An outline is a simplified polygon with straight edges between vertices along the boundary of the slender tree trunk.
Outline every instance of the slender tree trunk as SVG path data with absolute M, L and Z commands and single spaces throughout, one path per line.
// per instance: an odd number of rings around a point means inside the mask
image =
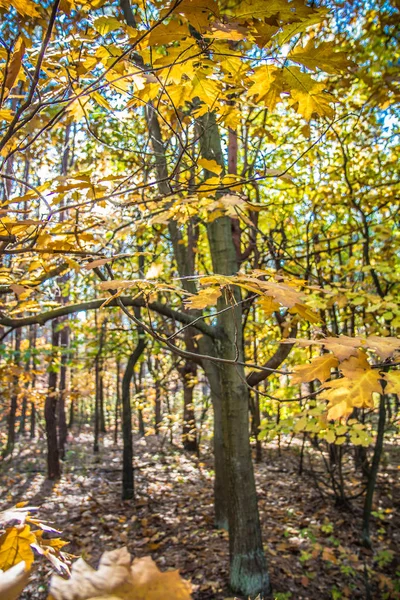
M 114 421 L 114 443 L 117 444 L 118 442 L 118 426 L 120 406 L 121 402 L 120 389 L 120 376 L 121 366 L 120 359 L 117 359 L 116 364 L 116 389 Z
M 48 380 L 48 391 L 45 403 L 45 415 L 47 442 L 47 457 L 48 479 L 53 480 L 59 479 L 61 475 L 61 470 L 59 456 L 57 433 L 57 399 L 58 395 L 57 390 L 57 374 L 55 360 L 57 354 L 59 341 L 59 336 L 57 319 L 52 321 L 52 359 L 50 363 L 48 371 L 49 375 Z
M 99 443 L 100 421 L 100 403 L 99 390 L 100 386 L 99 382 L 100 372 L 99 361 L 99 357 L 97 354 L 95 361 L 95 393 L 94 416 L 94 440 L 93 449 L 94 453 L 99 452 Z
M 362 544 L 370 549 L 372 546 L 370 535 L 370 519 L 372 510 L 373 499 L 383 447 L 386 416 L 386 398 L 383 393 L 380 398 L 377 436 L 372 460 L 368 478 L 368 483 L 364 505 L 363 513 L 362 536 Z
M 60 458 L 63 460 L 65 456 L 65 447 L 67 439 L 67 424 L 65 408 L 65 403 L 67 391 L 67 367 L 70 337 L 70 331 L 68 323 L 68 315 L 59 320 L 64 326 L 61 330 L 59 338 L 61 349 L 61 359 L 59 389 L 59 396 L 57 408 L 58 426 L 58 438 Z M 65 134 L 61 165 L 61 176 L 67 176 L 70 166 L 70 159 L 72 163 L 70 148 L 70 139 L 72 124 L 68 122 L 65 129 Z M 69 280 L 69 272 L 58 278 L 58 283 L 60 287 L 65 286 Z M 70 295 L 65 293 L 61 295 L 61 304 L 68 304 Z M 64 222 L 65 214 L 62 210 L 59 216 L 60 223 Z M 60 206 L 65 204 L 63 199 Z
M 100 432 L 104 434 L 107 432 L 106 425 L 105 413 L 104 392 L 104 383 L 103 364 L 103 360 L 100 367 L 99 380 L 99 398 L 100 420 Z
M 144 350 L 145 346 L 144 332 L 139 332 L 139 340 L 135 349 L 129 357 L 125 370 L 122 383 L 122 422 L 123 444 L 123 463 L 122 486 L 122 498 L 125 500 L 134 498 L 134 483 L 133 460 L 132 423 L 131 397 L 130 392 L 130 387 L 134 368 L 137 362 Z
M 225 464 L 227 477 L 230 560 L 230 582 L 233 590 L 246 595 L 264 597 L 270 593 L 270 584 L 265 555 L 263 549 L 249 436 L 249 395 L 243 367 L 237 364 L 221 363 L 219 367 L 222 388 L 224 393 L 222 405 L 222 424 Z M 217 320 L 221 338 L 215 343 L 217 355 L 222 358 L 244 362 L 242 331 L 242 312 L 239 288 L 232 288 L 226 292 L 231 294 L 230 310 L 223 310 L 228 306 L 224 297 L 220 298 L 217 305 L 219 312 Z M 207 231 L 214 272 L 223 275 L 234 275 L 238 269 L 236 249 L 232 237 L 231 220 L 225 216 L 216 219 L 208 224 Z M 219 164 L 224 165 L 219 134 L 213 113 L 208 113 L 202 118 L 201 153 L 204 158 L 216 160 Z
M 262 460 L 262 446 L 259 437 L 261 419 L 260 410 L 260 399 L 259 394 L 255 389 L 252 404 L 252 421 L 251 423 L 252 433 L 255 439 L 256 449 L 256 458 L 255 456 L 256 463 L 260 463 Z
M 18 399 L 18 375 L 13 378 L 13 383 L 11 391 L 10 408 L 7 421 L 8 423 L 8 433 L 6 446 L 3 452 L 3 456 L 6 456 L 12 453 L 15 445 L 15 432 L 16 418 Z M 17 369 L 19 368 L 20 364 L 21 328 L 15 329 L 14 346 L 14 364 Z
M 158 379 L 157 368 L 155 373 L 156 378 L 155 383 L 155 431 L 156 435 L 159 435 L 162 422 L 161 398 L 161 392 L 160 385 Z
M 71 429 L 75 423 L 75 395 L 74 393 L 75 391 L 74 376 L 75 372 L 73 367 L 70 370 L 70 388 L 71 392 L 70 401 L 69 412 L 68 429 Z M 75 355 L 75 361 L 77 362 L 78 355 L 78 351 L 76 348 Z
M 30 374 L 32 362 L 32 353 L 33 331 L 33 325 L 30 324 L 28 334 L 29 344 L 28 355 L 26 359 L 25 366 L 25 372 L 26 376 L 25 389 L 23 397 L 21 412 L 19 432 L 20 434 L 25 436 L 26 432 L 26 427 L 28 404 L 28 397 L 32 382 L 30 380 Z
M 65 402 L 67 390 L 67 366 L 69 342 L 69 329 L 67 321 L 60 333 L 61 359 L 59 389 L 59 396 L 57 412 L 58 414 L 58 438 L 60 459 L 64 460 L 65 456 L 65 447 L 67 439 L 67 425 L 65 407 Z
M 142 383 L 142 378 L 143 362 L 140 363 L 138 377 L 135 377 L 135 373 L 133 370 L 133 379 L 135 388 L 135 392 L 137 400 L 138 420 L 138 430 L 140 437 L 145 437 L 145 426 L 142 405 L 143 392 Z
M 95 394 L 94 427 L 94 441 L 93 450 L 95 453 L 99 452 L 99 436 L 100 432 L 103 432 L 104 426 L 104 421 L 102 429 L 101 417 L 102 413 L 104 419 L 104 413 L 101 409 L 102 403 L 101 397 L 102 391 L 101 393 L 102 361 L 102 354 L 105 341 L 106 331 L 108 319 L 106 317 L 101 324 L 99 336 L 99 346 L 97 354 L 95 358 Z M 95 317 L 96 323 L 96 330 L 97 328 L 97 312 Z
M 144 437 L 145 435 L 145 426 L 143 413 L 143 409 L 139 407 L 138 410 L 138 429 L 140 437 Z
M 36 382 L 36 377 L 35 368 L 36 370 L 35 359 L 36 342 L 37 332 L 37 326 L 33 324 L 32 342 L 31 361 L 33 373 L 32 374 L 31 388 L 32 392 L 35 388 Z M 33 439 L 35 438 L 36 428 L 36 410 L 35 403 L 32 399 L 30 406 L 31 406 L 30 421 L 30 438 Z
M 34 439 L 35 438 L 36 428 L 36 412 L 35 403 L 31 401 L 31 405 L 30 424 L 30 439 Z
M 197 430 L 196 426 L 194 406 L 194 387 L 193 380 L 196 376 L 197 370 L 196 364 L 189 360 L 186 360 L 184 366 L 178 371 L 180 372 L 183 386 L 183 398 L 184 402 L 183 411 L 182 440 L 183 446 L 186 451 L 193 452 L 197 452 L 198 448 Z

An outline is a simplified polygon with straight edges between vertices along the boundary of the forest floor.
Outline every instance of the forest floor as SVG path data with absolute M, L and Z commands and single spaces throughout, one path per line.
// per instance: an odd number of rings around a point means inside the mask
M 93 455 L 91 434 L 81 433 L 70 436 L 62 480 L 54 484 L 45 479 L 44 441 L 20 443 L 12 459 L 0 467 L 0 510 L 23 500 L 40 507 L 40 517 L 61 530 L 63 539 L 70 542 L 67 551 L 84 558 L 95 567 L 102 552 L 126 545 L 134 557 L 151 555 L 162 571 L 177 567 L 184 578 L 192 580 L 194 600 L 234 599 L 228 587 L 228 534 L 213 527 L 212 461 L 207 457 L 197 459 L 166 443 L 162 445 L 156 437 L 134 438 L 136 501 L 121 501 L 121 449 L 106 436 L 98 456 Z M 263 461 L 255 467 L 265 550 L 268 558 L 275 600 L 375 599 L 400 598 L 400 565 L 399 561 L 400 533 L 400 482 L 398 466 L 392 463 L 380 476 L 372 526 L 375 553 L 360 547 L 362 500 L 353 501 L 351 509 L 338 509 L 331 500 L 321 496 L 314 478 L 308 473 L 298 474 L 299 457 L 296 448 L 283 449 L 280 456 L 277 447 L 264 448 Z M 40 600 L 45 598 L 51 566 L 38 558 L 32 581 L 21 598 Z

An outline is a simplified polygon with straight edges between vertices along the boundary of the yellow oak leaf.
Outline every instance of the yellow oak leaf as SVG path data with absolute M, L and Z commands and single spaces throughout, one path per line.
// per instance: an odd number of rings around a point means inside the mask
M 319 323 L 321 320 L 319 316 L 311 310 L 313 309 L 303 304 L 297 303 L 288 311 L 292 314 L 297 314 L 304 319 L 312 323 Z
M 281 99 L 281 94 L 284 90 L 282 72 L 273 65 L 264 65 L 255 69 L 253 75 L 251 75 L 249 79 L 255 83 L 248 89 L 247 94 L 249 98 L 255 97 L 257 104 L 261 103 L 268 107 L 272 111 L 276 105 Z
M 341 362 L 340 369 L 344 376 L 351 379 L 359 376 L 365 371 L 371 368 L 366 355 L 363 350 L 358 350 L 356 356 L 351 356 L 347 359 Z
M 230 11 L 236 17 L 242 20 L 257 19 L 263 20 L 270 17 L 274 17 L 279 21 L 285 23 L 290 23 L 300 21 L 308 18 L 315 10 L 308 6 L 301 0 L 293 0 L 289 2 L 282 0 L 268 0 L 268 3 L 263 0 L 242 0 L 231 4 Z
M 176 20 L 172 20 L 167 23 L 159 23 L 158 26 L 151 31 L 148 37 L 149 46 L 153 48 L 160 46 L 167 45 L 171 43 L 175 43 L 179 40 L 188 36 L 189 32 L 187 24 L 179 24 Z
M 279 310 L 280 306 L 281 305 L 272 298 L 272 297 L 267 296 L 263 296 L 258 298 L 258 303 L 262 309 L 265 315 L 268 316 L 272 314 L 277 310 Z
M 303 299 L 303 294 L 297 290 L 292 286 L 285 283 L 280 283 L 272 281 L 264 281 L 254 277 L 241 275 L 232 278 L 232 282 L 247 290 L 261 295 L 264 294 L 272 297 L 283 306 L 287 306 L 288 308 L 292 308 L 297 304 L 301 304 Z
M 22 527 L 13 527 L 7 528 L 5 532 L 0 538 L 0 569 L 5 570 L 22 561 L 25 561 L 26 567 L 29 570 L 34 560 L 34 556 L 31 544 L 36 543 L 36 538 L 29 525 L 25 525 Z
M 206 307 L 215 305 L 218 299 L 222 293 L 220 289 L 211 287 L 206 287 L 208 288 L 201 289 L 198 294 L 192 295 L 189 299 L 185 301 L 185 306 L 188 308 L 197 309 L 201 309 Z
M 355 64 L 348 59 L 345 51 L 338 51 L 332 42 L 322 42 L 319 46 L 315 46 L 315 41 L 311 38 L 304 48 L 297 47 L 289 54 L 287 58 L 293 61 L 301 64 L 312 70 L 320 69 L 328 73 L 340 73 L 346 70 Z
M 383 377 L 386 382 L 385 393 L 390 394 L 397 394 L 400 398 L 400 371 L 389 371 L 391 372 L 385 373 Z
M 334 114 L 333 108 L 329 103 L 333 101 L 333 97 L 324 92 L 325 86 L 324 84 L 319 84 L 309 91 L 292 90 L 291 94 L 292 100 L 292 104 L 296 104 L 298 113 L 308 121 L 315 115 L 332 118 Z
M 299 365 L 294 367 L 294 373 L 291 377 L 291 381 L 295 384 L 309 382 L 317 379 L 322 382 L 326 381 L 331 376 L 331 369 L 337 367 L 339 363 L 336 357 L 331 354 L 326 354 L 315 358 L 308 364 L 304 365 Z
M 4 7 L 4 8 L 8 9 L 13 6 L 22 16 L 35 17 L 41 16 L 40 15 L 35 4 L 32 0 L 0 0 L 0 7 Z
M 106 35 L 106 34 L 122 27 L 122 22 L 115 18 L 111 17 L 102 16 L 95 19 L 93 25 L 98 32 L 102 35 Z
M 190 0 L 182 0 L 177 6 L 176 12 L 185 17 L 189 23 L 193 26 L 196 31 L 202 32 L 209 27 L 210 21 L 215 17 L 219 17 L 219 8 L 216 0 L 198 0 L 194 1 Z M 175 2 L 171 3 L 175 5 Z
M 353 408 L 349 406 L 346 400 L 341 400 L 329 408 L 327 418 L 330 420 L 337 420 L 343 417 L 347 416 L 352 412 Z
M 291 93 L 291 105 L 297 105 L 297 110 L 306 120 L 310 120 L 314 114 L 321 116 L 333 117 L 333 110 L 329 103 L 333 98 L 323 90 L 327 89 L 324 83 L 319 83 L 312 78 L 310 74 L 304 72 L 298 67 L 289 66 L 285 68 L 283 76 L 286 92 Z
M 366 339 L 366 343 L 368 347 L 375 351 L 382 360 L 385 360 L 391 357 L 395 352 L 400 350 L 400 339 L 393 337 L 387 337 L 371 336 Z
M 200 158 L 197 162 L 198 166 L 205 170 L 209 171 L 217 175 L 220 175 L 222 171 L 222 166 L 218 164 L 215 160 L 209 160 L 204 158 Z
M 257 33 L 253 33 L 254 38 L 257 45 L 261 48 L 265 47 L 274 35 L 279 31 L 279 27 L 275 25 L 271 25 L 261 22 L 255 22 L 254 27 Z
M 248 97 L 257 96 L 258 100 L 262 100 L 270 87 L 274 82 L 277 75 L 280 71 L 276 66 L 272 65 L 263 65 L 255 68 L 253 74 L 249 76 L 249 80 L 252 84 L 248 91 Z
M 355 407 L 359 408 L 366 407 L 373 408 L 374 404 L 373 397 L 373 392 L 383 394 L 381 382 L 382 376 L 377 372 L 369 368 L 356 377 L 352 378 L 344 377 L 327 383 L 320 396 L 329 402 L 328 419 L 334 419 L 349 415 Z
M 215 39 L 237 41 L 244 39 L 246 36 L 247 32 L 246 28 L 234 23 L 224 23 L 220 21 L 215 21 L 213 24 L 210 37 L 212 37 Z
M 213 107 L 217 99 L 221 93 L 221 83 L 214 79 L 208 78 L 205 73 L 198 71 L 192 81 L 192 98 L 197 97 L 206 104 L 209 108 Z
M 351 356 L 357 356 L 357 351 L 359 347 L 364 345 L 364 339 L 357 337 L 353 337 L 343 335 L 336 337 L 329 337 L 319 341 L 329 350 L 341 361 L 348 359 Z

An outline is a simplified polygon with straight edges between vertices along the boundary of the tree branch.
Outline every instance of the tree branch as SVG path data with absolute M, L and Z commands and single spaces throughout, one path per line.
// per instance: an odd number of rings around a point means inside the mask
M 106 298 L 101 298 L 94 300 L 88 301 L 76 304 L 61 306 L 55 309 L 39 314 L 26 317 L 11 318 L 0 312 L 0 325 L 13 328 L 13 329 L 34 324 L 42 325 L 48 321 L 70 314 L 98 309 L 104 305 L 107 307 L 117 307 L 119 298 L 114 298 L 110 300 Z M 151 302 L 147 304 L 143 298 L 120 297 L 125 306 L 147 307 L 151 310 L 161 315 L 175 320 L 181 323 L 191 325 L 202 333 L 214 339 L 218 337 L 217 330 L 212 326 L 210 326 L 190 315 L 171 308 L 168 306 L 159 302 Z

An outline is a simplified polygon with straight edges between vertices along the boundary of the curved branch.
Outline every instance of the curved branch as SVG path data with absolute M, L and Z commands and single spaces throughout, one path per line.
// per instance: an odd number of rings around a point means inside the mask
M 42 325 L 48 321 L 67 315 L 86 311 L 99 309 L 104 305 L 107 307 L 114 307 L 119 305 L 118 302 L 119 298 L 114 298 L 110 300 L 106 298 L 98 299 L 70 305 L 61 306 L 55 309 L 40 314 L 24 317 L 12 318 L 0 313 L 0 325 L 14 329 L 33 324 Z M 181 323 L 191 325 L 202 333 L 209 336 L 215 340 L 218 336 L 216 329 L 190 315 L 171 308 L 159 302 L 154 302 L 146 303 L 142 298 L 120 297 L 125 306 L 142 307 L 146 306 L 151 310 L 161 315 L 175 320 Z

